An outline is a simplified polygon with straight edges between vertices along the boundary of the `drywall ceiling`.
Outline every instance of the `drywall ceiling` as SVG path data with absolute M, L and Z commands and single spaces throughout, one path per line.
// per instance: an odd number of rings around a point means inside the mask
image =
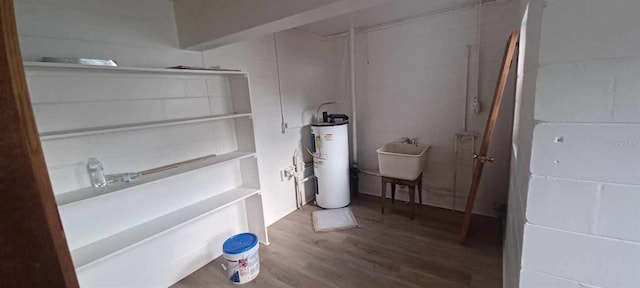
M 203 51 L 228 44 L 277 32 L 316 22 L 394 1 L 392 0 L 254 0 L 174 0 L 174 6 L 180 46 L 185 49 Z
M 355 27 L 367 27 L 425 14 L 438 12 L 465 6 L 471 5 L 478 2 L 478 0 L 396 0 L 394 1 L 351 13 L 298 27 L 298 29 L 315 34 L 323 36 L 328 36 L 348 31 L 351 25 Z M 489 2 L 491 1 L 483 0 L 483 2 Z

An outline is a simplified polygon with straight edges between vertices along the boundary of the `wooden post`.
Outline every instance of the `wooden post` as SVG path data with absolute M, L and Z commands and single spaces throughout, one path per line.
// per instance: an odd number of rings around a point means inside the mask
M 496 88 L 488 120 L 486 125 L 482 143 L 479 153 L 473 157 L 477 160 L 474 166 L 472 182 L 465 209 L 465 214 L 459 239 L 460 243 L 465 243 L 471 220 L 472 212 L 475 202 L 485 162 L 492 162 L 494 158 L 487 156 L 489 146 L 498 116 L 511 65 L 514 57 L 519 35 L 518 31 L 513 31 L 507 43 L 501 69 Z
M 59 216 L 48 174 L 28 93 L 16 29 L 13 1 L 9 0 L 0 0 L 0 125 L 2 133 L 0 139 L 0 287 L 78 287 L 78 283 Z

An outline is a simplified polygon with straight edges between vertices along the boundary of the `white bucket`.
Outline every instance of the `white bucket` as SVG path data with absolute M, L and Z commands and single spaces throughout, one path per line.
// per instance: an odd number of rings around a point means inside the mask
M 227 263 L 227 267 L 226 267 L 228 278 L 233 284 L 243 284 L 249 282 L 257 277 L 259 273 L 259 247 L 257 235 L 250 233 L 243 233 L 232 236 L 225 241 L 223 245 L 223 256 Z

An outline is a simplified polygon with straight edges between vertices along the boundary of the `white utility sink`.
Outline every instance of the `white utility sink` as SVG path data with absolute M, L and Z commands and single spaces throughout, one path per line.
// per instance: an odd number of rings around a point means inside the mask
M 378 155 L 379 169 L 381 176 L 407 180 L 414 180 L 418 178 L 424 169 L 427 151 L 430 146 L 421 144 L 395 143 L 389 143 L 378 149 L 377 150 Z

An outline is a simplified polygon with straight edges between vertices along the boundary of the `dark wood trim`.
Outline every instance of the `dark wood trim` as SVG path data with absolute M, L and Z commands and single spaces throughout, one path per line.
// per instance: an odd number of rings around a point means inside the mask
M 497 83 L 495 93 L 491 107 L 489 117 L 487 121 L 483 138 L 480 150 L 477 155 L 477 160 L 474 167 L 472 182 L 468 196 L 465 211 L 465 215 L 459 239 L 460 243 L 465 243 L 469 229 L 472 215 L 472 211 L 474 206 L 485 162 L 489 159 L 490 163 L 493 159 L 487 155 L 498 116 L 506 85 L 518 42 L 519 32 L 514 30 L 511 34 L 507 43 L 500 73 Z
M 78 283 L 59 216 L 48 174 L 27 88 L 16 28 L 13 1 L 9 0 L 0 0 L 0 126 L 2 130 L 0 139 L 0 287 L 78 287 Z

